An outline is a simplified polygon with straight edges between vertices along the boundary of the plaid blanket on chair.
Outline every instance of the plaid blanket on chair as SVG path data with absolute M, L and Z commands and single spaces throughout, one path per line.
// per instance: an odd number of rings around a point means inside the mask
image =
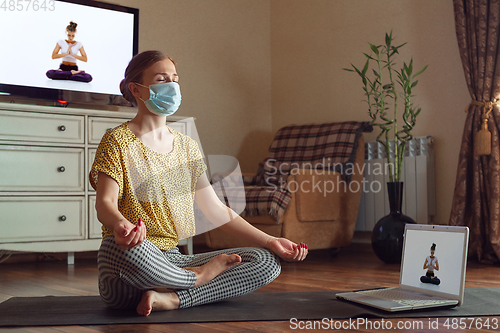
M 259 164 L 259 169 L 255 177 L 243 177 L 246 206 L 241 216 L 270 215 L 276 217 L 276 223 L 284 212 L 292 196 L 287 187 L 286 181 L 292 169 L 300 168 L 321 169 L 326 169 L 339 172 L 347 182 L 355 160 L 358 146 L 358 140 L 363 132 L 371 132 L 372 128 L 367 122 L 342 122 L 338 123 L 330 123 L 286 126 L 278 130 L 270 147 L 268 155 L 264 161 Z M 225 189 L 231 189 L 231 183 L 230 179 L 225 179 Z

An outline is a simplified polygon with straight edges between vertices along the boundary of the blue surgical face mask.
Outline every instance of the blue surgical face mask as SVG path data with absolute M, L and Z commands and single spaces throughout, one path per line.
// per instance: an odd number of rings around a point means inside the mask
M 144 87 L 149 88 L 150 92 L 150 96 L 148 100 L 144 100 L 139 97 L 144 103 L 150 112 L 157 115 L 162 116 L 166 116 L 174 114 L 178 109 L 181 103 L 181 96 L 180 87 L 177 82 L 165 82 L 167 83 L 153 84 L 148 87 L 138 83 L 137 84 Z

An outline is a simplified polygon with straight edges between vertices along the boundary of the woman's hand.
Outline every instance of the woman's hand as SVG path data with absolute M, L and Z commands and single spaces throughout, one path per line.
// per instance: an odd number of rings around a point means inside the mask
M 144 223 L 140 217 L 137 226 L 133 224 L 127 220 L 122 220 L 116 223 L 113 231 L 115 238 L 115 242 L 120 245 L 122 249 L 130 249 L 140 245 L 144 241 L 146 237 L 146 228 Z
M 267 243 L 267 248 L 271 250 L 278 255 L 278 256 L 286 261 L 300 261 L 304 260 L 308 253 L 307 245 L 302 243 L 298 245 L 285 238 L 271 238 Z

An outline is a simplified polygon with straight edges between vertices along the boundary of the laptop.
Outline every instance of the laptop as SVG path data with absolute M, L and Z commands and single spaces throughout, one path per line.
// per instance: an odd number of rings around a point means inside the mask
M 447 307 L 460 306 L 463 301 L 469 236 L 469 227 L 414 224 L 407 224 L 405 228 L 399 286 L 398 288 L 383 288 L 337 293 L 337 298 L 370 306 L 390 312 L 439 307 Z

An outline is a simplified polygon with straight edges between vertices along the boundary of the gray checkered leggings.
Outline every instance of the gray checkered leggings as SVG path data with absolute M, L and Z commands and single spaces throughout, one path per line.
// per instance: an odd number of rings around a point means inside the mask
M 146 240 L 136 248 L 123 250 L 115 241 L 112 235 L 106 238 L 102 243 L 98 253 L 99 285 L 100 294 L 104 302 L 111 308 L 122 309 L 136 308 L 142 296 L 145 291 L 160 288 L 166 288 L 174 290 L 178 295 L 181 309 L 243 295 L 251 292 L 273 281 L 280 273 L 281 269 L 279 261 L 274 254 L 265 249 L 259 248 L 240 248 L 216 251 L 193 255 L 182 255 L 176 247 L 168 251 L 162 251 L 153 244 Z M 196 278 L 195 273 L 182 268 L 201 266 L 220 254 L 237 254 L 241 256 L 242 262 L 219 275 L 208 283 L 199 287 L 193 288 Z

